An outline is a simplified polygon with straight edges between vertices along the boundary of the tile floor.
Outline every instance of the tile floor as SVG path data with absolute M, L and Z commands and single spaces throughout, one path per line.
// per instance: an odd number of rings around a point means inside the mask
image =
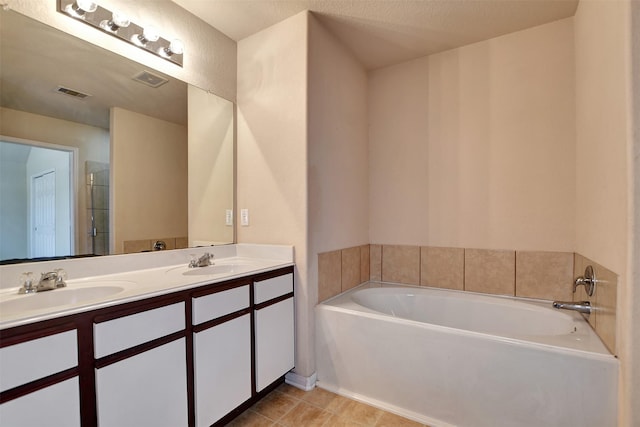
M 306 392 L 291 386 L 283 384 L 243 413 L 229 424 L 229 427 L 268 427 L 272 426 L 283 427 L 352 427 L 360 426 L 383 427 L 423 427 L 424 425 L 347 398 L 335 394 L 319 388 Z

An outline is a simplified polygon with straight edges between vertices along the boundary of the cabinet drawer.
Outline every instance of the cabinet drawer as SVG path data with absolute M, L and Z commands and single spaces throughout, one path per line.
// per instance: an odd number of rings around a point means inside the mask
M 284 275 L 260 281 L 254 282 L 254 303 L 257 304 L 273 299 L 285 294 L 293 292 L 293 274 L 289 273 Z
M 77 366 L 77 330 L 71 330 L 9 346 L 0 349 L 0 390 L 4 391 L 12 388 Z
M 243 309 L 249 307 L 250 303 L 250 289 L 248 284 L 240 287 L 199 297 L 193 299 L 193 324 L 195 325 L 224 316 Z
M 103 322 L 94 324 L 94 335 L 95 357 L 98 358 L 150 341 L 185 329 L 185 302 L 179 302 L 174 304 Z

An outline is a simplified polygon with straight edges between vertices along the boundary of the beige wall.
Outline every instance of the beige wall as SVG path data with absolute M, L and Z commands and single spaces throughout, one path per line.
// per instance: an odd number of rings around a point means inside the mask
M 370 203 L 370 243 L 401 244 L 499 249 L 573 251 L 575 199 L 575 126 L 574 103 L 573 32 L 572 19 L 567 19 L 371 72 L 369 85 Z
M 86 199 L 84 169 L 87 160 L 105 163 L 109 163 L 109 131 L 105 129 L 20 111 L 0 107 L 0 135 L 8 136 L 27 140 L 78 148 L 78 158 L 76 162 L 78 170 L 75 178 L 77 183 L 76 197 L 75 228 L 75 253 L 80 254 L 90 253 L 90 248 L 87 247 L 86 230 L 87 219 L 86 210 Z
M 233 103 L 190 85 L 188 89 L 188 162 L 189 246 L 200 246 L 208 244 L 234 243 L 234 230 L 232 225 L 225 225 L 226 210 L 234 210 L 234 127 L 233 123 L 234 111 Z
M 186 236 L 188 231 L 187 220 L 187 131 L 186 127 L 118 108 L 111 108 L 111 176 L 112 184 L 110 210 L 112 253 L 123 253 L 123 241 L 167 237 Z
M 156 26 L 161 32 L 161 36 L 168 39 L 180 38 L 185 44 L 184 66 L 180 67 L 87 25 L 76 21 L 56 11 L 57 0 L 10 0 L 9 4 L 13 10 L 92 43 L 194 85 L 211 91 L 227 99 L 235 101 L 236 91 L 236 43 L 206 23 L 169 0 L 140 1 L 136 0 L 110 0 L 105 6 L 112 10 L 117 9 L 128 15 L 136 23 Z
M 579 4 L 575 17 L 576 71 L 576 165 L 577 198 L 576 213 L 576 250 L 618 274 L 618 352 L 621 361 L 620 386 L 620 425 L 628 426 L 640 424 L 638 367 L 640 351 L 639 341 L 633 339 L 635 326 L 632 321 L 633 304 L 631 299 L 635 293 L 627 278 L 627 263 L 631 240 L 629 194 L 630 187 L 629 136 L 629 83 L 630 27 L 629 16 L 630 1 L 582 0 Z M 602 282 L 600 286 L 607 287 L 610 283 Z
M 238 225 L 237 234 L 238 242 L 289 244 L 295 246 L 296 338 L 296 372 L 307 377 L 316 370 L 312 362 L 313 352 L 310 294 L 310 284 L 308 280 L 307 249 L 307 14 L 303 12 L 238 42 L 237 147 L 237 209 L 249 209 L 250 225 L 245 227 Z M 239 214 L 235 220 L 239 225 Z

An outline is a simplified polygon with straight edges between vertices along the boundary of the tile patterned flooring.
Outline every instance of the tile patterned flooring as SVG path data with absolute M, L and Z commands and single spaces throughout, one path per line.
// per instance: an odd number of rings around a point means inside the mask
M 429 427 L 421 424 L 347 398 L 335 394 L 316 387 L 312 391 L 306 392 L 286 384 L 283 384 L 243 413 L 227 426 L 232 427 L 360 427 L 364 426 L 377 427 Z

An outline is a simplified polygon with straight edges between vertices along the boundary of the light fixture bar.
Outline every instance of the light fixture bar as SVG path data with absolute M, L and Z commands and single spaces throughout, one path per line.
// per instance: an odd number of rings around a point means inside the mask
M 183 67 L 183 53 L 184 47 L 181 41 L 176 39 L 170 41 L 159 36 L 158 31 L 152 26 L 143 27 L 129 20 L 129 18 L 120 11 L 111 11 L 90 0 L 57 0 L 57 11 L 69 17 L 87 24 L 101 31 L 124 41 L 180 66 Z

